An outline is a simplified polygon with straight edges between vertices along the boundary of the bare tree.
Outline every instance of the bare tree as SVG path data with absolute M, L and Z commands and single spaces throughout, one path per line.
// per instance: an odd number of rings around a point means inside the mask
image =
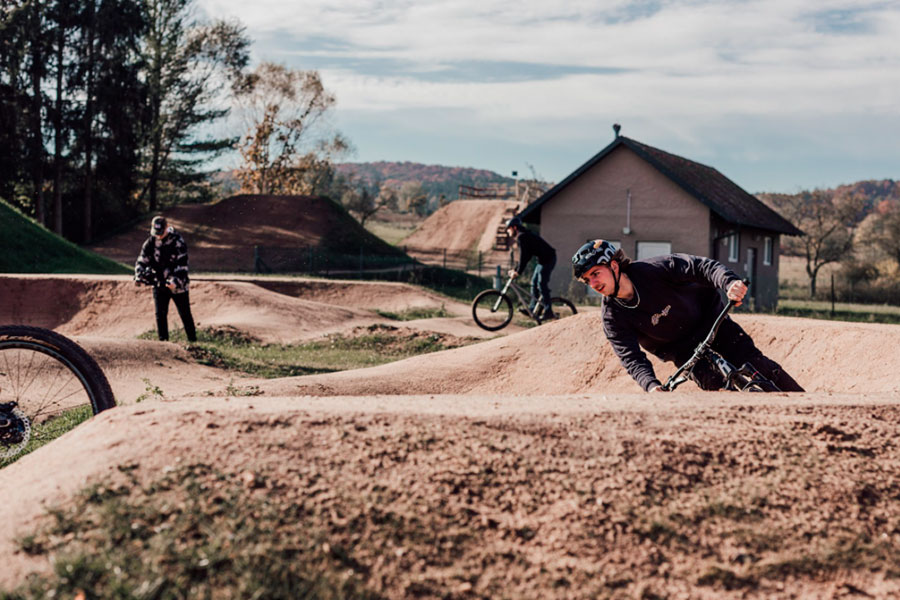
M 847 257 L 853 248 L 856 229 L 865 205 L 865 197 L 860 194 L 834 194 L 820 190 L 789 196 L 772 197 L 772 202 L 780 213 L 805 232 L 804 236 L 783 238 L 783 244 L 788 252 L 803 255 L 806 259 L 806 272 L 810 281 L 810 297 L 815 297 L 817 276 L 823 266 L 830 263 L 838 262 Z
M 335 97 L 326 90 L 317 71 L 294 70 L 282 65 L 264 62 L 252 73 L 243 92 L 238 95 L 239 109 L 245 123 L 244 134 L 237 146 L 243 163 L 236 173 L 245 192 L 264 194 L 315 194 L 329 176 L 334 158 L 348 150 L 349 144 L 338 134 L 331 131 L 326 118 L 335 103 Z
M 374 192 L 364 185 L 346 189 L 341 197 L 341 204 L 352 214 L 356 217 L 360 224 L 364 226 L 368 219 L 383 209 L 396 209 L 398 204 L 397 192 L 390 186 L 380 186 Z

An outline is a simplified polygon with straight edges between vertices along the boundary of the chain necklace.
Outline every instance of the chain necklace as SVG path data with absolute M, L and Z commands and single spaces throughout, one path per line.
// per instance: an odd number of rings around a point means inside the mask
M 618 298 L 613 299 L 621 306 L 625 308 L 632 309 L 637 308 L 640 302 L 640 298 L 638 290 L 636 287 L 633 287 L 635 295 L 635 301 L 633 305 L 629 305 L 624 303 L 623 301 Z

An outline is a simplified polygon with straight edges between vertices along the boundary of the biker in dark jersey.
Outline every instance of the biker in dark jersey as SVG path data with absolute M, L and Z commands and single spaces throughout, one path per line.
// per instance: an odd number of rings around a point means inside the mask
M 515 242 L 519 249 L 519 257 L 517 266 L 509 271 L 509 276 L 514 278 L 523 272 L 532 258 L 536 256 L 538 263 L 533 272 L 531 283 L 532 304 L 528 308 L 539 320 L 547 320 L 553 318 L 549 280 L 556 263 L 556 253 L 554 248 L 538 235 L 525 228 L 521 220 L 517 215 L 506 221 L 506 233 Z
M 583 245 L 572 258 L 574 276 L 604 296 L 603 325 L 605 334 L 626 370 L 645 391 L 664 391 L 644 350 L 663 360 L 680 365 L 690 358 L 696 345 L 704 339 L 715 319 L 725 306 L 719 291 L 740 305 L 748 288 L 734 272 L 715 260 L 687 254 L 671 254 L 633 262 L 621 250 L 604 240 L 594 240 Z M 723 322 L 711 346 L 727 360 L 738 365 L 749 362 L 783 391 L 805 391 L 778 363 L 762 354 L 748 334 L 728 316 Z M 691 378 L 702 390 L 719 390 L 725 385 L 722 376 L 708 361 L 702 361 L 694 367 Z

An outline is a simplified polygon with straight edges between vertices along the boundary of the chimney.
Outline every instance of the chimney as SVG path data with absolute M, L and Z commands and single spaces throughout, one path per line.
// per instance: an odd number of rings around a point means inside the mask
M 619 133 L 621 129 L 621 125 L 617 123 L 616 123 L 612 125 L 615 133 L 615 137 L 618 138 L 619 137 Z

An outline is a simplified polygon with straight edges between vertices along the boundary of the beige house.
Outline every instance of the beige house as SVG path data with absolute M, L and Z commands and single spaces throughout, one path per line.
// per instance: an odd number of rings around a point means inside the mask
M 577 248 L 587 240 L 602 238 L 621 246 L 631 258 L 641 259 L 668 253 L 685 253 L 713 257 L 751 280 L 748 307 L 758 310 L 773 309 L 777 304 L 778 284 L 779 239 L 781 235 L 803 235 L 800 230 L 713 168 L 683 158 L 619 135 L 617 126 L 615 140 L 520 213 L 526 224 L 539 225 L 541 236 L 557 249 L 558 261 L 550 282 L 552 291 L 577 296 L 585 294 L 585 286 L 573 281 L 570 260 Z

